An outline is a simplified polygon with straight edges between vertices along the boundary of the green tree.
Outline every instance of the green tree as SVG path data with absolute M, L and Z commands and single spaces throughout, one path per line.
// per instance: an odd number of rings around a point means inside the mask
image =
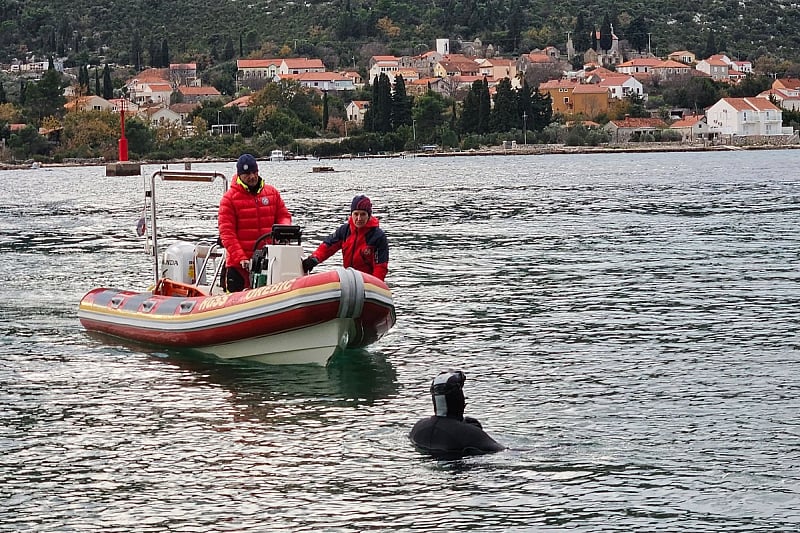
M 98 95 L 102 94 L 100 82 L 98 69 L 94 68 L 95 84 L 95 92 L 94 94 Z
M 161 67 L 166 68 L 170 66 L 170 55 L 168 43 L 166 38 L 162 40 L 160 54 L 161 59 L 160 64 Z
M 106 63 L 103 70 L 103 86 L 102 95 L 106 100 L 113 98 L 113 85 L 111 77 L 111 72 L 108 63 Z
M 483 85 L 477 80 L 470 88 L 464 99 L 462 106 L 462 111 L 458 123 L 458 131 L 463 134 L 476 133 L 478 130 L 478 117 L 480 112 L 479 103 L 479 92 Z M 476 88 L 477 83 L 480 87 Z
M 533 88 L 531 92 L 531 114 L 527 122 L 530 129 L 537 131 L 543 131 L 552 121 L 553 112 L 552 109 L 552 99 L 550 94 L 542 95 L 537 88 Z
M 481 134 L 487 133 L 489 130 L 489 120 L 491 109 L 491 101 L 488 88 L 488 80 L 484 77 L 482 81 L 477 81 L 474 83 L 480 83 L 479 96 L 478 128 L 477 132 Z
M 327 130 L 329 118 L 328 99 L 328 91 L 324 89 L 323 94 L 323 101 L 322 124 L 322 129 Z
M 21 159 L 26 159 L 35 155 L 45 155 L 49 154 L 50 148 L 49 144 L 45 138 L 38 133 L 38 128 L 29 125 L 18 132 L 10 135 L 7 144 L 16 158 Z
M 134 65 L 134 69 L 138 72 L 142 70 L 142 65 L 141 61 L 142 55 L 142 47 L 141 36 L 138 29 L 134 29 L 131 37 L 130 62 Z
M 38 124 L 44 116 L 62 116 L 64 112 L 64 105 L 66 101 L 63 92 L 65 85 L 60 74 L 54 69 L 45 72 L 39 82 L 27 84 L 25 91 L 25 102 L 24 106 L 26 116 L 33 119 Z
M 4 86 L 3 85 L 2 81 L 0 81 L 0 104 L 4 104 L 8 103 L 8 101 Z
M 391 131 L 392 125 L 391 121 L 392 117 L 392 104 L 391 85 L 388 76 L 384 73 L 375 77 L 372 87 L 372 99 L 370 107 L 365 115 L 365 130 L 370 132 L 383 133 Z
M 490 113 L 490 130 L 494 132 L 506 132 L 513 128 L 517 127 L 517 96 L 513 89 L 509 78 L 503 78 L 496 84 L 496 93 L 494 99 L 494 105 Z
M 419 98 L 414 108 L 413 113 L 416 124 L 417 137 L 420 142 L 425 143 L 438 143 L 439 139 L 439 135 L 443 128 L 447 123 L 447 118 L 445 114 L 448 106 L 443 97 L 437 93 L 429 91 Z
M 603 21 L 600 31 L 600 36 L 598 44 L 601 50 L 607 52 L 611 49 L 613 41 L 611 25 L 610 20 L 608 14 L 605 14 Z
M 576 52 L 580 54 L 592 48 L 591 35 L 594 31 L 588 26 L 586 24 L 583 12 L 579 12 L 576 18 L 576 22 L 574 30 L 573 43 Z
M 394 91 L 392 97 L 392 125 L 395 130 L 403 126 L 411 126 L 413 120 L 412 115 L 413 99 L 407 95 L 405 83 L 402 75 L 396 75 L 395 80 Z
M 628 40 L 631 46 L 641 53 L 648 45 L 648 40 L 649 26 L 643 15 L 640 15 L 632 20 L 628 28 Z

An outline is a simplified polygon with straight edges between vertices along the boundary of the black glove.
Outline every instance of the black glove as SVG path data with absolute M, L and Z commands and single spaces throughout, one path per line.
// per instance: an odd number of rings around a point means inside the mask
M 302 265 L 304 273 L 309 273 L 319 262 L 315 257 L 309 256 L 302 261 Z

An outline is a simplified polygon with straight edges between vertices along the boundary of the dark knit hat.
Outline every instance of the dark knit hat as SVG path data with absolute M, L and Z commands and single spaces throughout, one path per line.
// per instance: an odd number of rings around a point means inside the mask
M 258 166 L 257 161 L 253 155 L 247 153 L 240 156 L 237 162 L 237 174 L 241 175 L 247 173 L 258 172 Z
M 366 211 L 371 217 L 372 214 L 372 204 L 370 200 L 367 196 L 363 195 L 358 195 L 353 198 L 351 205 L 351 212 L 358 210 Z

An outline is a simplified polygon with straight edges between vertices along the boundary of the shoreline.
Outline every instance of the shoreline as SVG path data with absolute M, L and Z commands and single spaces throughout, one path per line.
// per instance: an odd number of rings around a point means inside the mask
M 285 160 L 309 160 L 313 161 L 332 160 L 385 158 L 450 157 L 501 156 L 528 155 L 569 155 L 631 153 L 666 153 L 765 150 L 785 150 L 800 149 L 800 144 L 782 145 L 756 145 L 748 146 L 654 143 L 642 145 L 568 146 L 562 144 L 554 145 L 518 145 L 513 148 L 494 147 L 486 149 L 461 151 L 405 152 L 378 154 L 345 155 L 325 157 L 300 157 Z M 32 161 L 21 163 L 10 163 L 0 162 L 0 170 L 33 170 L 47 168 L 90 166 L 104 166 L 116 161 L 99 161 L 92 159 L 84 162 L 78 161 L 71 161 L 67 163 L 36 163 Z M 223 158 L 184 158 L 167 161 L 160 160 L 130 161 L 143 165 L 158 165 L 208 163 L 226 163 L 234 160 Z

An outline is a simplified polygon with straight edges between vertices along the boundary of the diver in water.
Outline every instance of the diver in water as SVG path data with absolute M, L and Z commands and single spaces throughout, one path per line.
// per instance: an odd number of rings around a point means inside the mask
M 435 415 L 419 420 L 411 430 L 409 437 L 418 449 L 436 456 L 458 456 L 491 453 L 506 449 L 484 432 L 479 421 L 470 417 L 464 417 L 465 401 L 463 387 L 466 377 L 461 370 L 448 370 L 437 375 L 432 382 L 431 391 Z

